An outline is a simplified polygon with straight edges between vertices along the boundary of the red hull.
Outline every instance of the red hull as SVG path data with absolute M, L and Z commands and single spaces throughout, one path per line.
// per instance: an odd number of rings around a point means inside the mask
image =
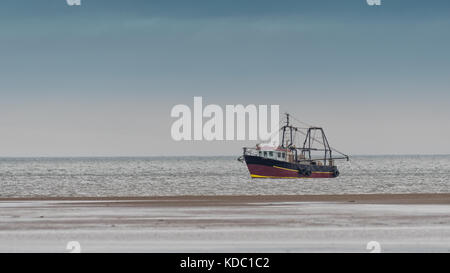
M 323 172 L 313 171 L 310 176 L 305 176 L 299 175 L 298 170 L 291 169 L 274 166 L 269 166 L 257 164 L 247 164 L 248 169 L 252 178 L 334 178 L 333 172 Z

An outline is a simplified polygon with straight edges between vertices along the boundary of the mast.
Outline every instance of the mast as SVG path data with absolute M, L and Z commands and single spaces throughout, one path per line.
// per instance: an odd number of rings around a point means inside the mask
M 285 144 L 284 140 L 285 142 L 285 136 L 286 126 L 285 124 L 282 128 L 283 130 L 282 138 L 281 147 L 286 147 L 284 146 Z
M 290 139 L 289 145 L 287 145 L 288 147 L 293 144 L 292 133 L 292 126 L 289 125 L 289 115 L 287 112 L 286 115 L 287 122 L 286 123 L 286 127 L 289 128 L 290 132 L 289 130 L 290 134 L 290 138 L 289 141 Z
M 285 113 L 286 117 L 286 124 L 282 127 L 283 131 L 282 140 L 282 147 L 288 148 L 287 147 L 293 144 L 293 127 L 290 125 L 289 120 L 289 116 L 291 116 L 287 113 Z M 286 130 L 288 129 L 289 131 L 289 142 L 285 147 L 286 134 Z

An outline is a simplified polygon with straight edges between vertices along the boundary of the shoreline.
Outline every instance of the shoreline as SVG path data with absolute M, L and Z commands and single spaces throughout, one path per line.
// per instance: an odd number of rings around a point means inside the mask
M 113 203 L 119 200 L 121 204 L 126 203 L 138 205 L 177 205 L 182 206 L 203 205 L 235 205 L 246 204 L 292 202 L 328 202 L 366 204 L 450 204 L 450 193 L 409 193 L 405 194 L 341 194 L 319 195 L 234 195 L 182 196 L 125 196 L 85 197 L 0 197 L 0 202 L 29 201 L 94 201 L 103 201 L 107 203 Z

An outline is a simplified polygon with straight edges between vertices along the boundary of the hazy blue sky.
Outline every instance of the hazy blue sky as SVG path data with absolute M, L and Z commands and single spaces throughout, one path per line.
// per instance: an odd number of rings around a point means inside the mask
M 307 1 L 221 0 L 140 1 L 83 0 L 80 7 L 68 7 L 65 0 L 5 0 L 0 7 L 0 156 L 63 156 L 122 155 L 239 154 L 242 146 L 252 142 L 174 142 L 170 136 L 170 109 L 178 103 L 192 105 L 194 96 L 203 96 L 205 104 L 280 104 L 280 108 L 307 122 L 325 127 L 331 145 L 350 154 L 383 154 L 450 153 L 450 1 L 383 0 L 380 7 L 369 7 L 364 0 L 311 0 Z

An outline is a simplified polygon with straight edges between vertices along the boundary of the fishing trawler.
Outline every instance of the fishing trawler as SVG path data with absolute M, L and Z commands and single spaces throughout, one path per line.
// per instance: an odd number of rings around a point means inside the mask
M 286 123 L 280 129 L 282 132 L 282 138 L 281 145 L 274 147 L 268 144 L 259 144 L 252 148 L 246 147 L 243 148 L 243 155 L 238 159 L 245 162 L 252 178 L 333 178 L 339 176 L 339 171 L 334 161 L 343 159 L 350 160 L 348 156 L 330 147 L 324 132 L 323 128 L 311 126 L 305 128 L 295 127 L 291 125 L 289 120 L 290 114 L 286 114 Z M 303 144 L 298 147 L 295 144 L 295 139 L 304 136 Z M 338 153 L 338 156 L 333 155 Z

